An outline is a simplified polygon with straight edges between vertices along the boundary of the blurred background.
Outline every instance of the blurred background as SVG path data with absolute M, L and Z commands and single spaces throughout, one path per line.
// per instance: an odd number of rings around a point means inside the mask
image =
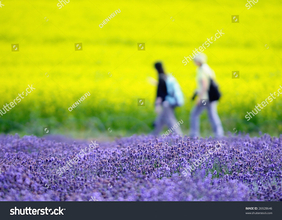
M 72 0 L 68 3 L 62 1 L 61 9 L 57 6 L 58 0 L 25 1 L 15 0 L 2 0 L 0 11 L 0 75 L 0 109 L 7 103 L 11 102 L 31 84 L 35 89 L 16 106 L 0 118 L 0 133 L 33 134 L 39 136 L 50 134 L 59 134 L 83 138 L 97 137 L 107 139 L 115 137 L 149 133 L 152 129 L 152 124 L 156 116 L 154 112 L 154 104 L 157 87 L 149 83 L 148 77 L 158 78 L 153 65 L 155 61 L 162 61 L 166 71 L 172 73 L 177 79 L 183 90 L 186 100 L 185 106 L 176 109 L 177 120 L 183 120 L 181 127 L 185 135 L 189 130 L 189 115 L 194 103 L 190 100 L 196 87 L 195 75 L 197 67 L 191 62 L 184 66 L 182 60 L 221 29 L 225 33 L 203 52 L 208 56 L 208 63 L 215 72 L 223 95 L 217 108 L 225 130 L 235 134 L 242 132 L 256 135 L 260 132 L 276 135 L 282 133 L 282 96 L 278 97 L 248 122 L 245 118 L 246 112 L 252 111 L 257 103 L 261 103 L 282 84 L 281 78 L 282 44 L 281 34 L 282 6 L 281 0 L 259 1 L 248 10 L 246 0 L 226 1 L 222 0 L 210 1 L 203 0 L 197 1 L 188 0 L 162 1 L 155 0 L 131 1 L 96 1 Z M 210 136 L 212 132 L 206 112 L 201 118 L 201 136 Z M 71 112 L 67 109 L 88 91 L 91 95 Z M 121 10 L 104 25 L 99 25 L 117 10 Z M 239 15 L 239 23 L 232 23 L 232 15 Z M 239 71 L 239 78 L 232 78 L 232 71 Z M 12 44 L 18 44 L 18 51 L 12 51 Z M 139 43 L 144 43 L 144 51 L 137 47 Z M 82 50 L 75 50 L 78 43 L 82 45 Z M 138 105 L 139 98 L 145 101 L 143 105 Z

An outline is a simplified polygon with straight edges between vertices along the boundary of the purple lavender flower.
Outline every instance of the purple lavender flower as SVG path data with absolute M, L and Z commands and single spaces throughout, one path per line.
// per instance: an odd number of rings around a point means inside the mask
M 75 141 L 62 138 L 46 139 L 29 136 L 21 138 L 17 135 L 0 135 L 0 201 L 87 201 L 91 200 L 108 201 L 254 201 L 258 200 L 265 201 L 279 201 L 282 197 L 282 161 L 282 138 L 277 138 L 266 135 L 259 137 L 251 138 L 247 135 L 216 140 L 211 138 L 191 139 L 187 137 L 180 137 L 174 134 L 163 137 L 143 136 L 134 136 L 126 138 L 122 138 L 110 143 L 99 143 L 99 147 L 94 148 L 78 160 L 59 176 L 56 172 L 59 168 L 63 167 L 82 150 L 90 145 L 85 141 Z M 184 175 L 184 171 L 196 161 L 201 161 Z M 220 148 L 217 141 L 221 144 Z

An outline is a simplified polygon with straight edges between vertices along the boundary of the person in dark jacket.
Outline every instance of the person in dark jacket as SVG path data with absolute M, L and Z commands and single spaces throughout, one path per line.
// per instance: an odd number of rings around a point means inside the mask
M 167 95 L 168 95 L 167 89 L 166 82 L 167 75 L 166 75 L 161 62 L 157 62 L 156 64 L 155 62 L 155 67 L 158 73 L 158 82 L 156 99 L 155 106 L 155 112 L 157 113 L 157 117 L 154 123 L 155 127 L 152 133 L 153 135 L 157 135 L 161 132 L 164 125 L 167 125 L 168 128 L 174 132 L 182 136 L 182 132 L 179 126 L 174 126 L 178 124 L 177 123 L 177 122 L 174 111 L 174 107 L 170 105 L 168 101 L 165 100 Z

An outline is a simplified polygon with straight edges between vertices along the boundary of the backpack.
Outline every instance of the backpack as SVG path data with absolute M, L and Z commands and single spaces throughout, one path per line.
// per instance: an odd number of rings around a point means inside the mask
M 208 91 L 209 101 L 210 102 L 214 101 L 218 101 L 220 99 L 221 95 L 221 93 L 219 91 L 218 86 L 211 77 L 210 79 L 210 86 Z
M 170 106 L 174 107 L 178 106 L 182 106 L 184 103 L 184 98 L 183 94 L 181 90 L 181 88 L 176 79 L 171 75 L 167 75 L 166 79 L 165 79 L 167 90 L 168 95 L 165 98 L 165 100 L 169 102 Z

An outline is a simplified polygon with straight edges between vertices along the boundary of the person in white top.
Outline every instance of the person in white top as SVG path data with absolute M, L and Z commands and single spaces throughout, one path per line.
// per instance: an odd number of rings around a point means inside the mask
M 212 127 L 215 137 L 223 137 L 224 133 L 220 119 L 217 112 L 217 101 L 209 101 L 208 91 L 210 86 L 210 79 L 215 80 L 215 75 L 214 71 L 210 68 L 206 62 L 207 58 L 205 54 L 199 53 L 194 57 L 194 62 L 198 67 L 196 76 L 197 88 L 196 93 L 198 97 L 196 104 L 190 115 L 190 137 L 197 137 L 200 135 L 199 126 L 199 117 L 203 110 L 207 109 L 210 122 L 211 122 Z

